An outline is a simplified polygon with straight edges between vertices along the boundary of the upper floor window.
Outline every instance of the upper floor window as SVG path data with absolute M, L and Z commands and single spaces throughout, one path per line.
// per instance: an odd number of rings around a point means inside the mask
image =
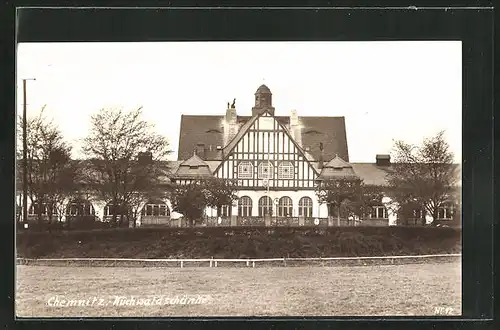
M 273 176 L 273 167 L 271 163 L 267 161 L 263 161 L 265 162 L 260 163 L 258 167 L 258 175 L 259 179 L 271 179 Z
M 289 161 L 282 161 L 278 167 L 278 179 L 293 179 L 294 177 L 294 168 L 293 164 Z
M 253 177 L 253 166 L 251 162 L 247 161 L 243 161 L 238 164 L 238 178 L 241 179 L 252 179 Z

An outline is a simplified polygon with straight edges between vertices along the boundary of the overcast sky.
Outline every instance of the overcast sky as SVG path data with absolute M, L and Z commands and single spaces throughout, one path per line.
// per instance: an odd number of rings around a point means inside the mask
M 289 115 L 294 108 L 300 116 L 345 116 L 350 162 L 374 162 L 376 153 L 390 153 L 393 139 L 401 139 L 418 144 L 423 138 L 444 130 L 457 162 L 461 160 L 461 125 L 462 91 L 461 41 L 435 41 L 431 42 L 242 42 L 74 43 L 41 43 L 19 44 L 17 58 L 18 112 L 22 109 L 22 78 L 37 78 L 27 83 L 27 100 L 28 115 L 37 115 L 43 105 L 47 105 L 45 113 L 57 123 L 67 138 L 75 147 L 75 156 L 79 156 L 79 142 L 88 132 L 90 115 L 103 107 L 122 106 L 129 109 L 142 105 L 145 119 L 155 122 L 157 131 L 169 137 L 176 160 L 181 114 L 220 115 L 225 113 L 227 102 L 235 98 L 238 115 L 250 115 L 256 90 L 263 82 L 272 90 L 275 115 Z

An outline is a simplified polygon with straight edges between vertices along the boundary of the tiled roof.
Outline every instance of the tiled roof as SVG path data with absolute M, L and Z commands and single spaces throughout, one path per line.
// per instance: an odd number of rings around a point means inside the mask
M 390 166 L 378 166 L 373 163 L 351 163 L 352 166 L 355 173 L 363 180 L 365 184 L 370 185 L 377 185 L 382 186 L 387 184 L 386 178 L 387 174 L 390 170 Z
M 354 171 L 352 165 L 348 163 L 342 159 L 337 155 L 332 160 L 325 164 L 320 173 L 318 179 L 322 180 L 325 179 L 333 179 L 344 178 L 357 179 L 359 178 Z
M 269 88 L 264 84 L 263 84 L 257 89 L 256 94 L 259 93 L 268 93 L 270 94 L 271 92 Z
M 185 161 L 180 164 L 175 172 L 172 176 L 174 178 L 200 178 L 213 177 L 212 171 L 208 165 L 208 164 L 203 161 L 200 157 L 195 154 L 193 154 L 189 159 Z
M 217 146 L 224 147 L 224 133 L 223 122 L 224 116 L 204 116 L 182 115 L 179 140 L 178 160 L 185 160 L 191 157 L 198 143 L 202 143 L 206 146 L 212 146 L 212 150 L 209 149 L 205 151 L 205 159 L 221 159 L 222 155 L 221 151 L 217 150 Z
M 247 131 L 256 120 L 259 116 L 254 116 L 243 125 L 235 136 L 224 149 L 224 153 L 226 154 L 232 150 Z
M 299 122 L 301 126 L 301 146 L 314 160 L 318 160 L 321 152 L 319 148 L 320 143 L 323 143 L 323 153 L 325 162 L 331 160 L 337 154 L 344 160 L 349 161 L 345 122 L 344 117 L 302 117 L 298 116 Z M 206 146 L 204 160 L 222 160 L 222 150 L 217 150 L 217 146 L 224 147 L 224 128 L 223 126 L 224 116 L 210 116 L 182 115 L 179 141 L 178 160 L 183 160 L 188 159 L 196 148 L 198 143 L 202 143 Z M 278 116 L 274 117 L 285 127 L 289 127 L 290 121 L 290 117 L 286 116 Z M 240 131 L 252 117 L 250 116 L 238 116 L 237 121 L 240 125 Z

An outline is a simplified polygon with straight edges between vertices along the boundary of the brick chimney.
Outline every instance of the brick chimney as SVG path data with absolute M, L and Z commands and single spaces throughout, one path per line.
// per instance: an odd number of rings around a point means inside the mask
M 226 115 L 225 115 L 223 123 L 224 135 L 224 143 L 225 145 L 231 141 L 237 133 L 238 132 L 237 113 L 235 106 L 235 100 L 233 100 L 233 104 L 227 103 Z
M 320 169 L 322 169 L 324 166 L 323 162 L 324 164 L 323 144 L 321 141 L 319 144 L 320 153 L 318 167 Z
M 379 166 L 389 166 L 391 165 L 390 158 L 391 158 L 389 154 L 377 154 L 376 157 L 376 165 Z
M 302 146 L 301 131 L 301 127 L 299 122 L 299 118 L 296 110 L 292 110 L 290 116 L 290 131 L 293 138 L 300 146 Z

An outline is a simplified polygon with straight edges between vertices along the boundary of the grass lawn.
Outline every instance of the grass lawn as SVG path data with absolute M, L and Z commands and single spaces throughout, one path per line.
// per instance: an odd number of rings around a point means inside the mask
M 124 317 L 215 316 L 381 316 L 399 315 L 410 316 L 434 315 L 437 307 L 451 315 L 461 315 L 461 267 L 459 262 L 395 265 L 332 267 L 313 266 L 309 267 L 214 268 L 197 267 L 179 268 L 72 267 L 40 266 L 17 266 L 16 313 L 19 317 Z M 58 303 L 62 305 L 75 304 L 78 299 L 80 306 L 53 306 Z M 180 304 L 182 298 L 192 299 L 189 304 Z M 116 300 L 116 296 L 124 297 Z

